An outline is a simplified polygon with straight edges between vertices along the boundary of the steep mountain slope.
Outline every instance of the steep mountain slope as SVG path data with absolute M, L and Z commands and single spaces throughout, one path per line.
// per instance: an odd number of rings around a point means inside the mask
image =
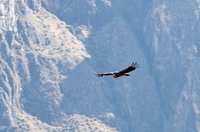
M 200 131 L 198 118 L 199 114 L 197 111 L 199 110 L 199 105 L 197 105 L 198 95 L 199 77 L 198 73 L 199 61 L 199 23 L 199 8 L 196 1 L 187 1 L 185 2 L 174 2 L 154 4 L 152 12 L 152 22 L 151 26 L 148 26 L 149 30 L 147 30 L 148 38 L 146 42 L 147 44 L 152 45 L 150 49 L 153 49 L 152 54 L 154 62 L 151 66 L 156 68 L 154 68 L 153 75 L 157 82 L 158 90 L 160 94 L 161 100 L 163 103 L 163 110 L 165 113 L 168 122 L 165 127 L 165 131 Z M 153 46 L 151 43 L 148 42 L 153 42 Z
M 60 90 L 59 83 L 67 78 L 66 72 L 76 67 L 84 58 L 88 58 L 91 56 L 86 52 L 84 44 L 70 33 L 66 27 L 67 25 L 55 16 L 47 12 L 39 6 L 41 4 L 34 3 L 37 8 L 36 12 L 27 7 L 25 2 L 21 1 L 4 1 L 1 5 L 3 9 L 1 13 L 1 67 L 1 121 L 1 131 L 53 131 L 90 130 L 106 130 L 111 131 L 113 130 L 96 119 L 78 115 L 65 115 L 60 108 L 60 103 L 63 96 Z M 59 69 L 57 66 L 64 67 L 63 69 Z
M 199 102 L 200 70 L 199 72 L 200 64 L 199 58 L 200 40 L 199 7 L 200 1 L 196 0 L 188 1 L 150 1 L 143 0 L 129 1 L 117 0 L 113 1 L 107 0 L 101 0 L 97 1 L 93 0 L 64 0 L 26 0 L 3 0 L 0 5 L 1 9 L 0 14 L 0 45 L 0 111 L 0 131 L 136 131 L 181 131 L 185 132 L 190 131 L 200 131 L 200 122 L 199 115 L 200 107 Z M 97 78 L 91 73 L 94 72 L 98 73 L 119 70 L 129 65 L 132 61 L 136 61 L 140 64 L 140 68 L 131 73 L 131 77 L 124 77 L 116 79 L 111 77 Z

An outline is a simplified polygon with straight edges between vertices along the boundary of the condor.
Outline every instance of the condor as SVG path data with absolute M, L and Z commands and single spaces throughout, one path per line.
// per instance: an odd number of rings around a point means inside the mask
M 108 76 L 112 75 L 115 79 L 116 78 L 123 76 L 130 76 L 130 74 L 126 74 L 136 69 L 137 68 L 139 68 L 139 65 L 136 61 L 135 63 L 133 62 L 130 66 L 120 71 L 114 72 L 109 72 L 101 74 L 96 74 L 94 73 L 97 77 Z

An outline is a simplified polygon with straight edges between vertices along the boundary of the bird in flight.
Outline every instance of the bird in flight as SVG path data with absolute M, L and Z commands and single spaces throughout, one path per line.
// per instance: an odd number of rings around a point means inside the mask
M 94 73 L 97 77 L 108 76 L 112 75 L 115 79 L 116 78 L 123 76 L 130 76 L 130 74 L 126 74 L 136 69 L 137 68 L 139 68 L 139 64 L 137 62 L 133 62 L 130 66 L 120 71 L 114 72 L 109 72 L 101 74 L 96 74 Z

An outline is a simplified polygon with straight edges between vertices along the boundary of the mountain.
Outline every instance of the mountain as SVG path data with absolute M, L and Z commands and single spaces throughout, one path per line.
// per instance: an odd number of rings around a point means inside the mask
M 200 97 L 199 93 L 200 79 L 200 37 L 200 25 L 199 21 L 200 13 L 200 1 L 196 0 L 188 1 L 167 1 L 137 0 L 133 1 L 129 0 L 125 2 L 122 0 L 101 0 L 97 1 L 91 0 L 72 0 L 40 0 L 36 1 L 32 0 L 3 0 L 0 5 L 0 46 L 0 131 L 28 131 L 32 132 L 37 131 L 59 131 L 92 131 L 159 132 L 187 132 L 189 131 L 196 132 L 200 131 Z M 108 77 L 98 78 L 91 73 L 102 73 L 110 71 L 117 71 L 130 65 L 133 61 L 138 63 L 141 67 L 130 73 L 131 77 L 124 77 L 118 78 Z

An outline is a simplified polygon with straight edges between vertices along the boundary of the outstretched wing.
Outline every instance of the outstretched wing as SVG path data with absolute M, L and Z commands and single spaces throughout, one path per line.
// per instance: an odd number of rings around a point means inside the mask
M 129 67 L 122 70 L 117 73 L 122 74 L 130 72 L 134 70 L 139 67 L 139 64 L 137 62 L 133 62 Z
M 94 74 L 98 77 L 107 76 L 112 75 L 114 74 L 110 72 L 108 73 L 99 74 L 93 73 Z

